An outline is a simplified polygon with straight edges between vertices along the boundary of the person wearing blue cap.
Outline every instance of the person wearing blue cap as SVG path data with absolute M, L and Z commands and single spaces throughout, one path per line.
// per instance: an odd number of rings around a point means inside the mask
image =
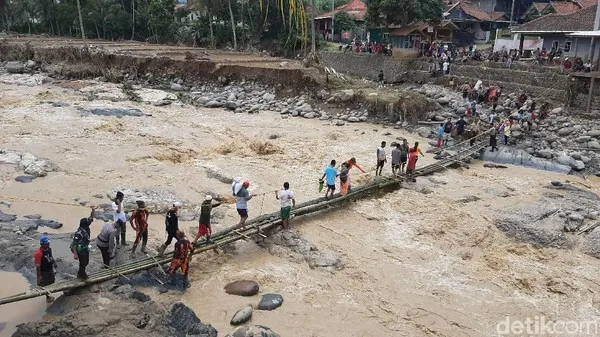
M 36 252 L 34 256 L 34 262 L 36 266 L 37 274 L 37 286 L 44 287 L 53 284 L 55 281 L 55 273 L 56 263 L 53 258 L 52 251 L 50 247 L 50 241 L 48 237 L 44 235 L 40 240 L 40 248 Z M 54 301 L 54 298 L 47 293 L 46 298 L 48 303 Z

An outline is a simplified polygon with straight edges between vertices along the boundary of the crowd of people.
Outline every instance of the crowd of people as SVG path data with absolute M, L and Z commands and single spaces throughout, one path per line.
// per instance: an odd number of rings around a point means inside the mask
M 464 83 L 457 88 L 462 94 L 463 99 L 467 106 L 465 116 L 461 116 L 454 126 L 451 119 L 439 125 L 437 130 L 438 142 L 438 147 L 445 146 L 451 134 L 461 138 L 466 134 L 468 138 L 472 138 L 483 129 L 488 131 L 490 136 L 490 146 L 492 152 L 498 150 L 496 137 L 500 134 L 503 138 L 504 145 L 509 145 L 511 134 L 511 129 L 515 124 L 519 124 L 521 131 L 530 132 L 533 124 L 536 120 L 542 120 L 547 118 L 550 108 L 549 102 L 541 100 L 541 105 L 537 107 L 537 102 L 524 93 L 519 94 L 509 107 L 505 105 L 502 114 L 497 112 L 498 102 L 502 88 L 493 84 L 487 87 L 483 87 L 483 82 L 480 80 L 475 83 Z M 477 109 L 477 104 L 486 104 L 490 110 L 486 124 L 480 124 L 481 119 Z M 467 127 L 471 132 L 466 133 Z
M 361 41 L 354 39 L 348 43 L 344 44 L 340 41 L 339 44 L 338 49 L 343 52 L 366 53 L 377 55 L 391 56 L 393 51 L 393 46 L 389 43 L 365 41 Z

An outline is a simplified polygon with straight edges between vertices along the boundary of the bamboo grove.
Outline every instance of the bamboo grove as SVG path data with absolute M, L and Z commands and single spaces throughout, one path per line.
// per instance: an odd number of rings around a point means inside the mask
M 230 47 L 237 49 L 256 48 L 291 52 L 306 49 L 310 41 L 310 14 L 307 10 L 310 0 L 188 0 L 186 5 L 183 0 L 0 0 L 0 30 L 14 31 L 20 33 L 57 35 L 75 37 L 81 37 L 84 30 L 87 39 L 130 40 L 146 41 L 153 43 L 180 44 L 201 46 Z M 81 25 L 79 18 L 81 13 Z

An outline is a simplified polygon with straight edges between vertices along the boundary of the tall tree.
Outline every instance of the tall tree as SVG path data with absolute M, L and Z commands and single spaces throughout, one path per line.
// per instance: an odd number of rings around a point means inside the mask
M 81 32 L 81 36 L 85 47 L 87 47 L 86 37 L 85 32 L 83 20 L 82 15 L 80 0 L 76 0 L 78 13 L 80 26 Z
M 228 6 L 230 18 L 231 25 L 232 29 L 233 39 L 234 49 L 237 50 L 237 43 L 236 28 L 235 19 L 233 13 L 231 2 L 231 0 L 228 0 Z
M 390 25 L 394 24 L 401 25 L 407 25 L 415 21 L 428 20 L 441 20 L 445 5 L 441 0 L 369 0 L 367 16 L 367 21 L 371 26 Z
M 311 51 L 314 57 L 316 54 L 316 31 L 315 26 L 316 6 L 316 0 L 312 0 L 311 7 L 311 36 L 312 44 Z

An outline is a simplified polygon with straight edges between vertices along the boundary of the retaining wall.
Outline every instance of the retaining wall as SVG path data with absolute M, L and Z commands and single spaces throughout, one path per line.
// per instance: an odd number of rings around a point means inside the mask
M 515 65 L 510 69 L 504 68 L 502 63 L 483 63 L 479 65 L 466 65 L 452 64 L 450 75 L 456 77 L 459 84 L 463 82 L 475 82 L 480 79 L 486 84 L 495 83 L 501 86 L 505 92 L 516 91 L 524 91 L 531 96 L 563 103 L 565 99 L 568 85 L 568 76 L 551 69 L 542 67 L 533 67 L 527 68 L 521 65 Z M 376 80 L 379 71 L 383 69 L 387 82 L 391 83 L 406 82 L 417 83 L 430 82 L 434 80 L 427 72 L 430 63 L 422 61 L 401 59 L 377 55 L 334 52 L 323 52 L 320 57 L 324 65 L 333 68 L 337 71 L 349 74 L 354 76 Z

